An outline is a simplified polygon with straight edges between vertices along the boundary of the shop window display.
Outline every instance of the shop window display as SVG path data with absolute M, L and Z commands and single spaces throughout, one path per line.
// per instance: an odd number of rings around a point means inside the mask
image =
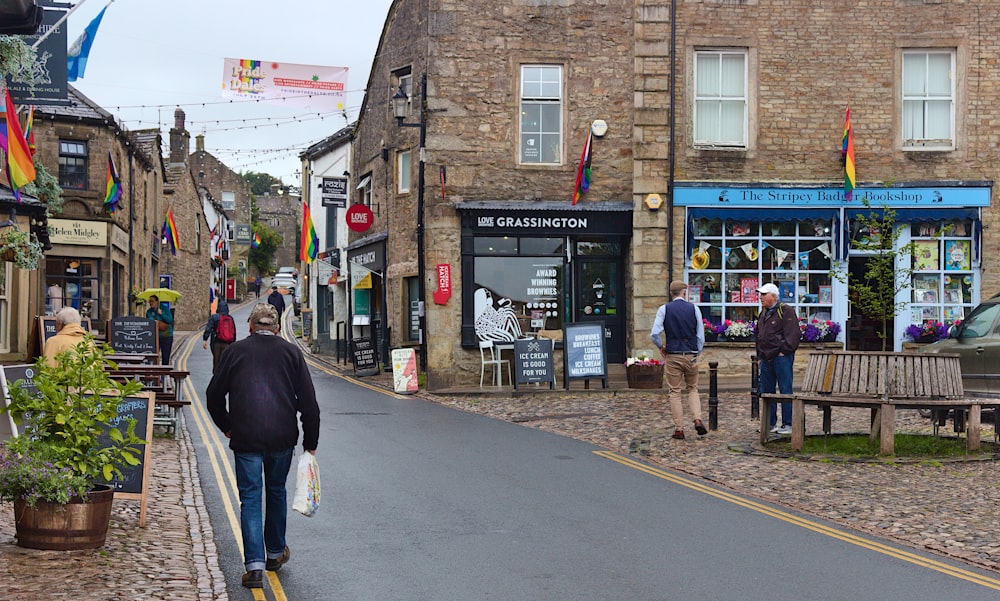
M 911 282 L 910 323 L 917 324 L 932 322 L 941 322 L 949 325 L 969 314 L 973 306 L 972 233 L 972 223 L 968 221 L 914 223 L 910 225 L 910 233 L 914 248 L 912 260 L 914 272 Z
M 760 309 L 757 287 L 771 281 L 779 287 L 781 301 L 795 306 L 800 318 L 830 320 L 832 309 L 832 283 L 829 273 L 832 266 L 833 242 L 831 236 L 832 222 L 828 220 L 813 220 L 770 222 L 752 222 L 711 219 L 695 220 L 694 236 L 688 283 L 697 290 L 697 297 L 691 299 L 699 304 L 704 317 L 714 324 L 727 320 L 748 321 L 755 319 Z

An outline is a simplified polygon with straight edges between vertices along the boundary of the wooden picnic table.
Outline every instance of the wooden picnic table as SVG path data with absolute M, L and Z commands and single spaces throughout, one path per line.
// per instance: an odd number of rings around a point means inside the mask
M 189 372 L 185 370 L 180 370 L 171 365 L 131 364 L 120 364 L 117 369 L 108 370 L 111 378 L 118 380 L 139 380 L 143 385 L 143 390 L 155 393 L 154 408 L 154 426 L 164 426 L 168 432 L 176 436 L 181 409 L 191 404 L 190 400 L 183 395 L 183 382 L 189 376 Z

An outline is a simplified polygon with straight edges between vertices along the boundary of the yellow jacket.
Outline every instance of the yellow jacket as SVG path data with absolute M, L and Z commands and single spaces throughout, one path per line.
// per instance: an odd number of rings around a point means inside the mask
M 56 335 L 51 338 L 44 343 L 44 355 L 49 366 L 54 367 L 58 365 L 56 358 L 57 355 L 65 351 L 75 348 L 83 339 L 87 332 L 78 324 L 65 324 Z

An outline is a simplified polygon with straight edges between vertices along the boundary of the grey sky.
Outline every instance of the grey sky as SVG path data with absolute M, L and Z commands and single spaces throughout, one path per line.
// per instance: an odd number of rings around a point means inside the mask
M 115 0 L 106 12 L 95 39 L 84 77 L 71 84 L 124 122 L 128 129 L 159 127 L 165 132 L 172 126 L 174 109 L 179 105 L 185 112 L 190 135 L 205 134 L 206 149 L 236 171 L 268 172 L 289 184 L 298 183 L 293 173 L 299 169 L 298 153 L 310 144 L 337 131 L 347 123 L 343 115 L 318 113 L 269 103 L 229 103 L 221 97 L 224 57 L 349 68 L 347 114 L 352 122 L 357 116 L 382 28 L 391 0 L 312 0 L 279 3 L 272 0 Z M 106 4 L 108 0 L 86 0 L 70 18 L 67 29 L 70 45 Z M 301 122 L 286 123 L 297 116 Z

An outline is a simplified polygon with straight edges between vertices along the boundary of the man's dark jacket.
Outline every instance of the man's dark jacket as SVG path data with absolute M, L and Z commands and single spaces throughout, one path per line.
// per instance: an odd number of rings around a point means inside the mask
M 273 306 L 277 311 L 280 317 L 284 310 L 284 299 L 282 294 L 277 290 L 273 290 L 268 297 L 267 302 Z
M 320 414 L 312 381 L 302 353 L 296 346 L 275 335 L 258 332 L 245 339 L 232 343 L 223 355 L 207 389 L 207 407 L 214 421 L 221 431 L 230 433 L 230 449 L 240 452 L 282 451 L 294 447 L 298 439 L 299 428 L 295 417 L 301 413 L 304 451 L 316 450 L 318 442 Z
M 799 345 L 801 337 L 801 332 L 797 316 L 793 308 L 785 303 L 778 303 L 771 312 L 763 310 L 758 317 L 756 333 L 756 348 L 758 356 L 765 360 L 772 360 L 781 354 L 787 355 L 795 352 Z

